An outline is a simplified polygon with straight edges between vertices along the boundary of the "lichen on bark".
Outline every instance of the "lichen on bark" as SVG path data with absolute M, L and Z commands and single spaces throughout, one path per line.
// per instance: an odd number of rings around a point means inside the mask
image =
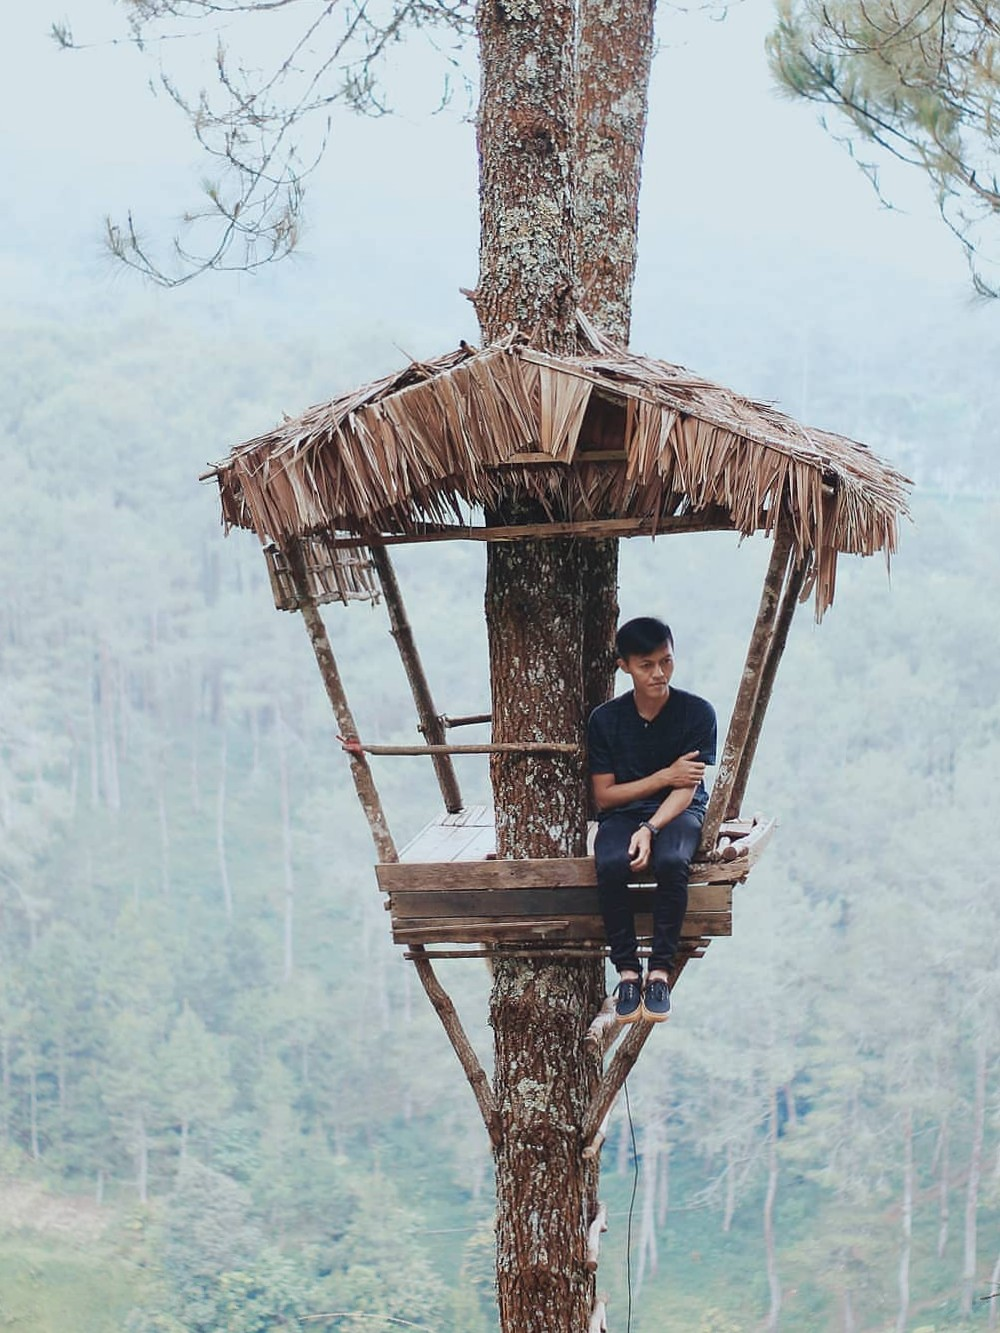
M 652 4 L 626 0 L 481 0 L 477 13 L 482 75 L 479 120 L 481 243 L 476 307 L 487 342 L 518 328 L 555 353 L 576 351 L 576 310 L 581 299 L 609 333 L 627 340 L 646 88 L 652 44 Z M 503 1333 L 578 1333 L 589 1324 L 596 1284 L 585 1263 L 587 1231 L 597 1209 L 597 1160 L 582 1158 L 581 1127 L 598 1078 L 582 1038 L 604 995 L 603 960 L 527 958 L 496 949 L 490 1018 L 495 1040 L 495 1093 L 500 1131 L 496 1155 L 498 1296 Z M 617 543 L 559 539 L 493 543 L 488 546 L 486 599 L 494 739 L 569 741 L 581 746 L 574 756 L 494 755 L 491 766 L 500 857 L 579 857 L 584 853 L 588 796 L 582 745 L 589 709 L 608 696 L 613 668 L 612 638 L 617 609 Z M 497 524 L 544 521 L 546 514 L 511 497 L 486 519 Z

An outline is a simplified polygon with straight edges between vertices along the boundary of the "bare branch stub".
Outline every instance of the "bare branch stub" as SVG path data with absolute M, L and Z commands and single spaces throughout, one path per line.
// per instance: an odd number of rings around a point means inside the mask
M 112 255 L 147 278 L 163 286 L 178 286 L 207 271 L 252 271 L 288 255 L 299 242 L 306 181 L 322 160 L 330 141 L 333 113 L 340 108 L 368 115 L 382 115 L 391 109 L 383 78 L 387 58 L 404 36 L 420 32 L 444 63 L 442 84 L 449 69 L 461 71 L 461 41 L 472 32 L 472 0 L 393 0 L 375 13 L 366 0 L 343 0 L 315 5 L 307 18 L 297 0 L 131 0 L 128 39 L 143 52 L 158 51 L 160 85 L 188 121 L 199 147 L 212 161 L 212 175 L 204 181 L 202 203 L 186 212 L 165 259 L 143 234 L 130 212 L 124 221 L 106 218 L 105 240 Z M 211 42 L 212 82 L 193 91 L 181 86 L 162 61 L 166 40 L 185 36 L 195 43 Z M 62 49 L 81 49 L 67 25 L 53 25 L 52 37 Z M 460 39 L 446 49 L 440 34 Z

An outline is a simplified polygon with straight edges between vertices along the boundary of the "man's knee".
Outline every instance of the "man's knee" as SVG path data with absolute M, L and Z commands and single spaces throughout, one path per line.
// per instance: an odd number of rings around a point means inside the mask
M 631 866 L 626 849 L 618 848 L 603 849 L 597 848 L 595 852 L 595 861 L 596 875 L 599 885 L 615 886 L 627 883 L 631 876 Z
M 658 881 L 671 883 L 686 882 L 690 869 L 691 856 L 684 853 L 683 849 L 672 846 L 665 846 L 661 848 L 656 847 L 654 857 L 654 869 Z

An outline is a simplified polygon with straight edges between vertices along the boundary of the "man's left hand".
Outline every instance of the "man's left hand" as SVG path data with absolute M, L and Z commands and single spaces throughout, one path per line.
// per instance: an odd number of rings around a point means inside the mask
M 640 871 L 646 869 L 650 862 L 652 847 L 652 834 L 648 828 L 641 826 L 633 833 L 629 845 L 629 858 L 631 868 L 635 871 Z

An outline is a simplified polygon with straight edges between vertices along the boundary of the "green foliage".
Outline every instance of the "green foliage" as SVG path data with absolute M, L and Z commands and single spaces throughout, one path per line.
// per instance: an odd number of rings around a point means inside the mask
M 320 392 L 282 353 L 204 344 L 169 328 L 105 328 L 99 337 L 40 327 L 7 339 L 0 388 L 12 406 L 0 435 L 0 552 L 12 577 L 0 615 L 0 1171 L 20 1181 L 44 1177 L 55 1195 L 103 1191 L 105 1213 L 135 1209 L 110 1285 L 117 1323 L 91 1322 L 94 1333 L 112 1333 L 130 1305 L 136 1333 L 287 1327 L 324 1312 L 363 1333 L 402 1318 L 442 1333 L 479 1333 L 494 1326 L 488 1146 L 449 1047 L 389 934 L 370 868 L 371 850 L 301 626 L 273 611 L 259 553 L 237 537 L 221 549 L 212 497 L 193 483 L 205 458 Z M 836 1327 L 849 1297 L 859 1328 L 895 1318 L 905 1117 L 912 1116 L 917 1197 L 912 1270 L 914 1301 L 954 1307 L 962 1265 L 956 1220 L 938 1258 L 939 1183 L 948 1140 L 945 1200 L 962 1217 L 972 1132 L 972 1032 L 989 1043 L 991 1092 L 979 1217 L 982 1285 L 1000 1245 L 1000 1199 L 994 1178 L 1000 958 L 984 896 L 984 856 L 1000 790 L 996 510 L 977 498 L 951 503 L 917 494 L 917 521 L 887 589 L 877 570 L 848 560 L 826 625 L 795 625 L 746 803 L 780 816 L 776 842 L 736 900 L 736 934 L 686 971 L 668 1032 L 655 1034 L 629 1083 L 640 1153 L 661 1134 L 652 1220 L 659 1257 L 636 1296 L 636 1319 L 664 1329 L 755 1329 L 767 1304 L 761 1229 L 770 1106 L 779 1099 L 776 1237 L 789 1327 Z M 729 706 L 758 592 L 765 544 L 709 535 L 673 544 L 665 576 L 661 542 L 623 550 L 623 605 L 663 610 L 678 631 L 679 680 Z M 481 604 L 482 551 L 453 547 L 401 552 L 397 564 L 439 703 L 453 713 L 479 711 L 488 696 Z M 363 735 L 412 739 L 412 710 L 381 609 L 334 607 L 327 614 Z M 973 437 L 995 411 L 995 384 L 981 382 L 957 423 L 940 382 L 879 397 L 830 369 L 830 404 L 888 431 L 905 398 L 907 438 L 929 468 L 942 430 Z M 613 1214 L 600 1272 L 621 1321 L 631 1142 L 622 1112 L 613 1119 L 601 1187 Z M 419 759 L 382 764 L 376 773 L 400 841 L 438 810 L 438 795 Z M 455 963 L 445 979 L 485 1060 L 486 969 Z M 14 1313 L 44 1308 L 4 1267 L 20 1238 L 0 1237 L 0 1291 Z M 285 835 L 293 867 L 292 970 L 285 978 Z M 461 770 L 468 800 L 486 797 L 485 765 Z M 38 1330 L 76 1325 L 50 1301 Z M 279 795 L 283 745 L 289 788 L 287 828 Z
M 783 0 L 777 25 L 769 41 L 772 66 L 781 85 L 791 94 L 833 108 L 846 128 L 842 135 L 877 186 L 881 163 L 870 156 L 872 148 L 919 167 L 927 175 L 945 219 L 966 246 L 979 291 L 997 296 L 996 280 L 985 276 L 997 259 L 994 235 L 1000 207 L 996 165 L 1000 140 L 1000 38 L 994 7 L 982 0 L 934 0 L 917 4 L 909 0 L 836 0 Z

